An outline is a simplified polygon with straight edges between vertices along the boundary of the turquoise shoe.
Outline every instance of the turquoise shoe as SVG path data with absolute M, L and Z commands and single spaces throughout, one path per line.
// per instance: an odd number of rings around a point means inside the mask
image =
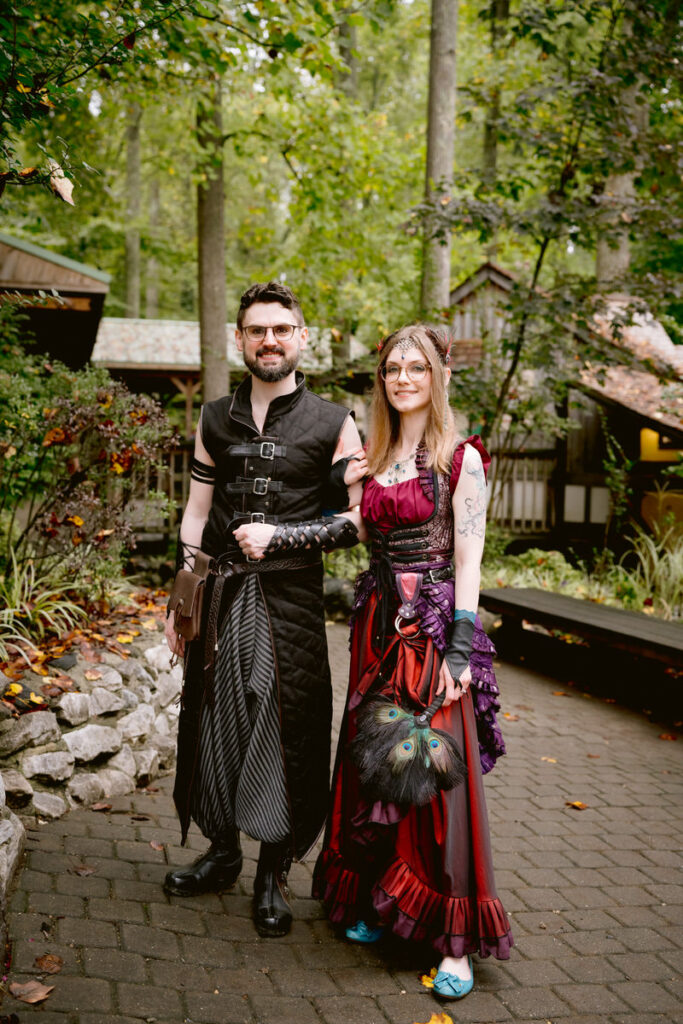
M 468 956 L 468 962 L 470 970 L 470 978 L 467 980 L 462 980 L 454 974 L 440 970 L 436 975 L 433 982 L 433 990 L 436 995 L 445 1000 L 456 1000 L 462 998 L 472 991 L 474 984 L 472 961 L 470 956 Z
M 370 928 L 363 920 L 359 920 L 355 925 L 347 928 L 345 932 L 346 938 L 353 942 L 365 944 L 371 944 L 377 942 L 382 936 L 385 929 L 381 926 Z

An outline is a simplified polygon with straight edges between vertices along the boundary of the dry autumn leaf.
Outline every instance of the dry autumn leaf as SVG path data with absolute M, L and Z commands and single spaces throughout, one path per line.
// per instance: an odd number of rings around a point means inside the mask
M 146 630 L 151 631 L 155 631 L 157 628 L 157 620 L 153 618 L 141 621 L 142 627 Z
M 104 802 L 99 802 L 92 805 L 91 810 L 98 812 L 103 812 L 108 811 L 112 809 L 112 804 Z
M 437 968 L 432 968 L 429 974 L 423 974 L 420 978 L 421 983 L 425 988 L 432 989 L 434 979 L 437 973 Z
M 117 642 L 121 643 L 126 644 L 132 643 L 134 637 L 130 634 L 119 633 L 116 638 Z
M 565 804 L 567 806 L 577 810 L 582 810 L 587 809 L 588 805 L 581 801 L 566 801 Z
M 9 991 L 16 999 L 29 1004 L 34 1004 L 45 1000 L 53 990 L 55 986 L 47 986 L 35 980 L 32 980 L 25 983 L 14 982 L 10 984 Z
M 426 1024 L 453 1024 L 452 1019 L 447 1013 L 443 1012 L 438 1014 L 433 1013 L 429 1020 Z
M 75 205 L 72 197 L 73 187 L 73 183 L 65 175 L 60 165 L 55 161 L 50 158 L 49 163 L 51 171 L 49 183 L 52 191 L 64 201 L 72 206 Z
M 552 691 L 552 695 L 557 696 L 561 696 L 568 697 L 572 695 L 565 691 L 560 690 L 558 691 Z
M 504 718 L 509 721 L 516 721 L 520 720 L 518 715 L 507 712 L 506 711 L 503 715 Z
M 164 847 L 164 844 L 156 840 L 152 840 L 149 845 L 156 851 L 163 851 Z
M 84 676 L 86 680 L 90 681 L 94 681 L 98 680 L 102 678 L 102 674 L 100 671 L 93 669 L 89 669 L 84 672 Z
M 73 873 L 81 877 L 87 877 L 95 873 L 96 869 L 93 867 L 86 864 L 81 864 L 74 866 L 71 870 Z
M 602 756 L 600 754 L 588 753 L 586 756 L 589 758 L 594 759 L 598 759 Z
M 42 973 L 55 974 L 61 971 L 63 964 L 63 959 L 57 955 L 52 953 L 47 953 L 35 958 L 34 964 Z
M 547 756 L 541 756 L 541 761 L 554 764 L 557 763 L 557 759 Z
M 678 737 L 674 734 L 664 733 L 660 734 L 658 738 L 665 741 L 676 741 Z

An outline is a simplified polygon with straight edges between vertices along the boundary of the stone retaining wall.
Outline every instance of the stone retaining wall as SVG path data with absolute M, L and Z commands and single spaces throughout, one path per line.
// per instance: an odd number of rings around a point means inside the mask
M 26 823 L 58 818 L 74 806 L 89 805 L 113 796 L 125 794 L 173 768 L 175 762 L 178 707 L 182 678 L 181 666 L 170 667 L 169 650 L 156 633 L 147 646 L 138 642 L 127 659 L 106 651 L 100 663 L 87 662 L 78 656 L 75 666 L 61 673 L 73 679 L 74 688 L 49 701 L 49 708 L 0 721 L 0 909 L 4 909 L 5 895 L 22 851 Z M 46 680 L 36 675 L 36 689 Z

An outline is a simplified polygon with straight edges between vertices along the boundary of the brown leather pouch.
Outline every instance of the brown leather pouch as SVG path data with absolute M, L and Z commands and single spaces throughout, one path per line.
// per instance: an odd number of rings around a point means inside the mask
M 212 560 L 210 556 L 198 550 L 195 560 L 195 572 L 182 569 L 176 575 L 168 604 L 168 612 L 174 611 L 174 628 L 176 633 L 186 641 L 191 641 L 197 638 L 200 632 L 204 591 Z

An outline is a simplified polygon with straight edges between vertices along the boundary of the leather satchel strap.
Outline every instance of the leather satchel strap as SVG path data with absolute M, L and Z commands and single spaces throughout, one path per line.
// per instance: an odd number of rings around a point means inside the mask
M 204 649 L 204 671 L 205 699 L 208 706 L 214 708 L 214 684 L 215 664 L 218 645 L 218 620 L 225 577 L 220 574 L 215 580 L 208 613 Z
M 236 494 L 253 494 L 259 496 L 272 492 L 280 492 L 283 488 L 283 482 L 280 480 L 272 480 L 266 477 L 259 477 L 249 478 L 238 476 L 234 482 L 229 482 L 224 485 L 224 489 L 227 493 Z
M 271 460 L 276 457 L 285 457 L 287 452 L 287 446 L 278 444 L 271 441 L 263 440 L 265 441 L 231 445 L 228 448 L 226 454 L 232 456 L 254 457 Z

